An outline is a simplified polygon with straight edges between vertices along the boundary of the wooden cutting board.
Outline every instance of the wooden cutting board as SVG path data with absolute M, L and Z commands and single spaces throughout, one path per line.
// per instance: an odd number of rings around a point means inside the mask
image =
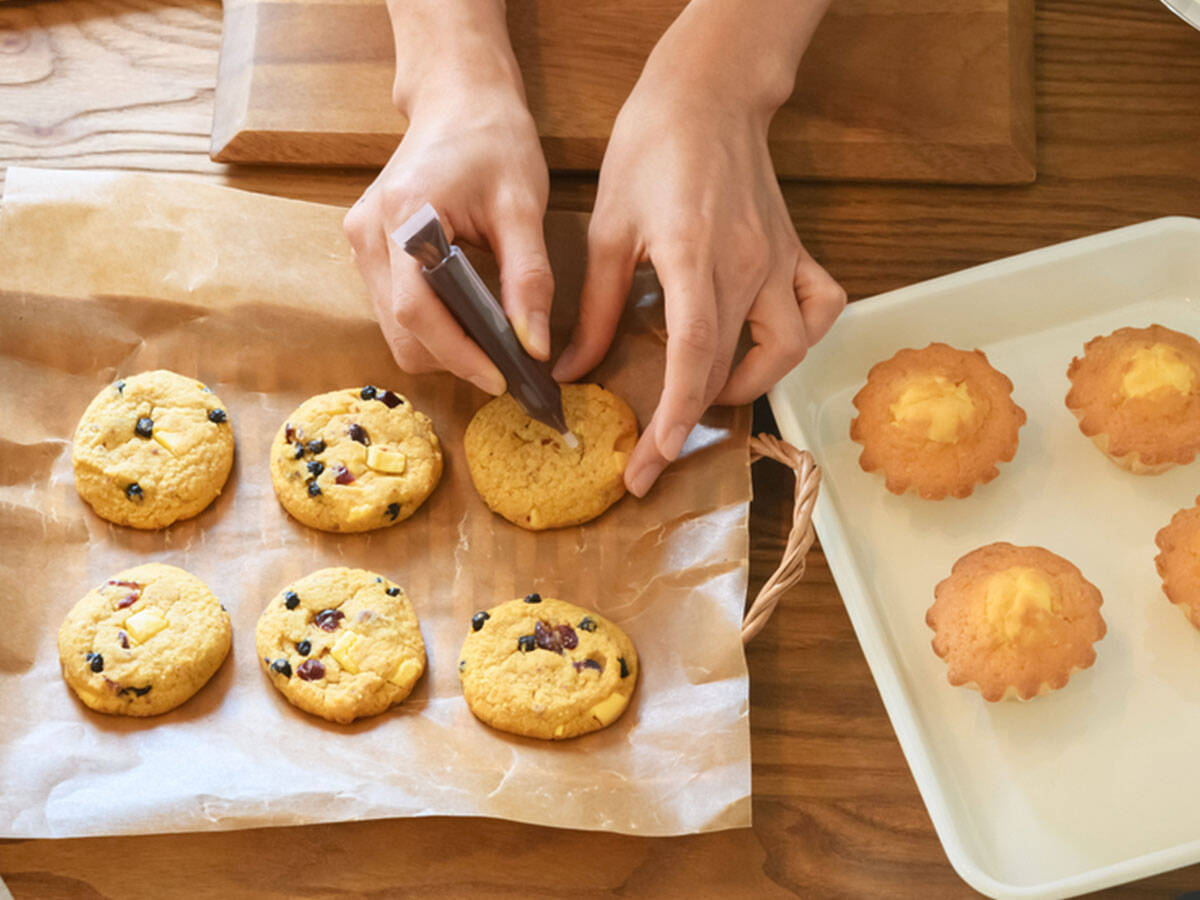
M 835 0 L 803 61 L 793 96 L 777 115 L 771 130 L 771 149 L 779 176 L 1001 184 L 1031 182 L 1036 176 L 1033 91 L 1032 0 Z M 390 104 L 394 52 L 384 0 L 226 0 L 211 150 L 217 161 L 378 167 L 387 160 L 403 133 L 405 122 Z M 508 0 L 509 28 L 550 168 L 557 170 L 597 170 L 611 125 L 656 40 L 685 4 L 685 0 Z

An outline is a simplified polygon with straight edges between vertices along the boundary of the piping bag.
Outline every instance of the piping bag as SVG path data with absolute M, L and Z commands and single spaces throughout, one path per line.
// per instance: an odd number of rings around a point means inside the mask
M 527 415 L 559 432 L 568 446 L 576 448 L 579 441 L 566 424 L 559 385 L 551 376 L 548 364 L 534 359 L 522 346 L 498 302 L 458 246 L 449 243 L 434 208 L 428 202 L 391 234 L 391 240 L 420 262 L 423 277 L 467 334 L 477 343 L 505 377 L 508 390 Z

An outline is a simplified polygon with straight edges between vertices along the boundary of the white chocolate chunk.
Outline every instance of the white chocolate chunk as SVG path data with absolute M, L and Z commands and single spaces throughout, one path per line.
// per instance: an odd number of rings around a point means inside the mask
M 155 607 L 145 607 L 133 613 L 125 622 L 124 628 L 130 636 L 138 643 L 144 643 L 167 627 L 169 622 Z
M 408 687 L 415 683 L 421 672 L 421 665 L 414 660 L 410 659 L 405 659 L 399 666 L 390 681 L 400 687 Z
M 352 651 L 358 641 L 358 635 L 346 630 L 330 649 L 330 654 L 340 665 L 346 671 L 352 674 L 357 674 L 360 670 L 358 666 L 352 657 Z
M 592 707 L 589 713 L 594 717 L 604 726 L 609 725 L 619 717 L 624 710 L 628 701 L 628 697 L 620 693 L 613 693 Z
M 407 465 L 405 453 L 383 449 L 376 446 L 370 446 L 367 450 L 367 466 L 372 469 L 387 474 L 401 474 L 405 472 Z
M 183 445 L 184 440 L 182 436 L 175 433 L 157 428 L 152 431 L 152 438 L 172 455 L 177 455 Z

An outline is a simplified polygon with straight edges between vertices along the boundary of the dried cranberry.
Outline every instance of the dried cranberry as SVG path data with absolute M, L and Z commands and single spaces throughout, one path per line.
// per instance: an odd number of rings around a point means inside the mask
M 376 387 L 369 385 L 362 387 L 360 393 L 360 397 L 364 400 L 370 400 L 376 397 Z
M 126 608 L 132 605 L 139 599 L 140 592 L 134 592 L 128 594 L 116 603 L 116 608 L 121 609 Z
M 388 587 L 385 592 L 389 596 L 398 596 L 401 592 L 399 587 Z
M 314 477 L 320 476 L 324 469 L 324 464 L 318 460 L 312 460 L 306 463 L 308 472 Z
M 208 412 L 208 420 L 216 424 L 221 424 L 227 421 L 227 414 L 223 409 L 215 408 Z
M 135 433 L 142 438 L 151 438 L 153 431 L 153 420 L 148 417 L 140 417 L 135 426 Z
M 581 672 L 583 669 L 588 668 L 598 671 L 602 671 L 602 666 L 595 660 L 589 658 L 581 661 L 576 661 L 572 664 L 577 672 Z
M 294 442 L 297 436 L 297 429 L 290 423 L 285 424 L 285 441 L 289 443 Z
M 128 637 L 125 631 L 119 629 L 118 636 L 118 640 L 120 644 L 123 649 L 129 649 L 129 644 Z
M 578 637 L 570 625 L 564 624 L 556 626 L 551 626 L 539 620 L 535 626 L 535 636 L 537 647 L 561 654 L 564 649 L 573 649 L 578 646 Z
M 596 630 L 597 626 L 594 620 L 590 617 L 585 616 L 579 623 L 577 627 L 581 630 L 588 632 L 593 632 Z
M 346 485 L 352 483 L 355 479 L 354 475 L 350 472 L 346 466 L 342 464 L 337 464 L 333 470 L 335 474 L 335 482 L 340 485 Z
M 518 648 L 522 653 L 529 652 L 537 648 L 535 635 L 525 635 L 518 638 Z
M 382 403 L 389 408 L 394 408 L 403 403 L 403 399 L 389 390 L 384 390 L 375 397 Z
M 472 618 L 472 627 L 473 631 L 477 632 L 483 628 L 486 621 L 490 618 L 490 614 L 485 611 L 481 611 L 474 614 Z
M 104 662 L 101 654 L 90 652 L 86 654 L 85 659 L 89 662 L 91 671 L 98 673 L 102 672 L 104 667 Z
M 140 589 L 141 585 L 135 582 L 120 580 L 107 580 L 106 585 L 122 586 L 131 588 Z
M 315 480 L 308 483 L 307 489 L 309 496 L 315 497 L 321 494 L 322 490 Z
M 296 652 L 303 656 L 307 656 L 311 651 L 311 642 L 307 640 L 303 640 L 296 644 Z
M 365 446 L 370 446 L 370 439 L 365 429 L 357 423 L 352 423 L 348 428 L 349 437 L 353 440 Z
M 400 503 L 393 503 L 389 504 L 385 511 L 385 515 L 393 521 L 395 521 L 400 511 Z
M 143 696 L 148 693 L 152 688 L 151 684 L 143 687 L 130 686 L 121 688 L 117 693 L 121 695 L 131 693 L 139 697 Z
M 337 609 L 326 609 L 321 611 L 315 616 L 314 623 L 323 630 L 329 632 L 336 630 L 339 626 L 341 621 L 344 617 L 344 613 Z
M 144 498 L 143 490 L 137 482 L 133 482 L 126 487 L 125 492 L 128 499 L 133 500 L 140 500 Z
M 322 663 L 318 660 L 309 658 L 298 666 L 296 673 L 302 680 L 311 681 L 321 679 L 325 676 L 325 669 Z
M 291 610 L 296 608 L 299 604 L 300 600 L 296 592 L 289 590 L 284 593 L 284 603 L 287 609 Z
M 292 670 L 289 661 L 284 658 L 280 658 L 271 663 L 270 668 L 271 671 L 285 676 L 290 678 L 292 675 Z
M 619 658 L 620 672 L 620 678 L 626 678 L 629 674 L 629 670 L 625 659 L 622 657 Z
M 326 444 L 323 439 L 315 439 L 308 442 L 307 449 L 310 454 L 317 455 L 324 452 L 326 448 Z

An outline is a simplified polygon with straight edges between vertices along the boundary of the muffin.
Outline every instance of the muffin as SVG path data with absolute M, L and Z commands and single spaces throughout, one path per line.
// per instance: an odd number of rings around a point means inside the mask
M 996 463 L 1012 461 L 1017 449 L 1019 428 L 1026 422 L 1026 413 L 1011 400 L 1012 382 L 989 364 L 983 351 L 963 351 L 939 342 L 922 349 L 905 349 L 870 369 L 866 384 L 852 400 L 859 414 L 851 423 L 850 438 L 863 446 L 859 464 L 867 472 L 882 471 L 889 491 L 900 495 L 912 490 L 927 500 L 969 496 L 977 484 L 986 483 L 1000 474 Z
M 955 563 L 950 576 L 935 587 L 935 602 L 926 614 L 926 622 L 934 630 L 933 651 L 947 662 L 949 684 L 973 687 L 988 701 L 1015 698 L 1026 700 L 1065 686 L 1072 672 L 1090 667 L 1096 659 L 1093 644 L 1104 636 L 1107 628 L 1100 614 L 1101 594 L 1070 562 L 1043 548 L 994 543 L 970 552 Z
M 1067 373 L 1072 385 L 1065 403 L 1078 420 L 1081 432 L 1114 462 L 1136 474 L 1157 474 L 1177 465 L 1192 462 L 1200 448 L 1200 343 L 1194 337 L 1154 324 L 1148 328 L 1122 328 L 1105 337 L 1096 337 L 1085 345 L 1083 356 L 1072 360 Z
M 1162 579 L 1164 592 L 1169 600 L 1182 610 L 1196 628 L 1200 629 L 1200 497 L 1197 497 L 1196 506 L 1178 511 L 1166 526 L 1157 533 L 1155 541 L 1161 551 L 1155 560 L 1158 573 Z

